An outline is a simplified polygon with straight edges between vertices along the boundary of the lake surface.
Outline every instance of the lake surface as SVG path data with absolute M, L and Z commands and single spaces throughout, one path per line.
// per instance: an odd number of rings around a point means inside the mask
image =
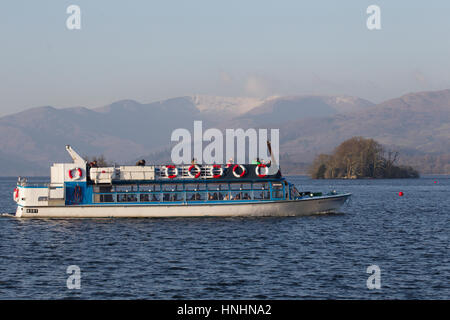
M 345 205 L 339 214 L 322 215 L 307 217 L 266 218 L 87 219 L 31 220 L 0 216 L 0 299 L 294 299 L 450 299 L 450 175 L 406 180 L 311 180 L 306 177 L 291 177 L 301 191 L 342 191 L 354 193 L 351 202 Z M 15 178 L 0 178 L 0 212 L 15 212 L 12 194 L 16 182 Z M 65 284 L 69 276 L 66 272 L 69 265 L 78 265 L 81 271 L 81 290 L 69 290 Z M 368 290 L 366 282 L 370 274 L 365 271 L 369 265 L 378 265 L 381 271 L 381 289 Z M 404 193 L 403 198 L 398 195 L 399 191 Z

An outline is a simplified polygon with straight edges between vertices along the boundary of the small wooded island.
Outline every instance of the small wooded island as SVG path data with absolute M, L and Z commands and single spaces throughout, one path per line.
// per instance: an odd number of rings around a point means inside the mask
M 386 151 L 383 146 L 373 139 L 368 139 L 361 137 L 354 137 L 345 141 L 338 146 L 331 155 L 325 154 L 318 155 L 314 161 L 310 169 L 310 174 L 313 179 L 324 179 L 345 178 L 349 179 L 368 178 L 419 178 L 419 172 L 410 166 L 399 166 L 395 164 L 398 156 L 398 152 L 392 151 Z

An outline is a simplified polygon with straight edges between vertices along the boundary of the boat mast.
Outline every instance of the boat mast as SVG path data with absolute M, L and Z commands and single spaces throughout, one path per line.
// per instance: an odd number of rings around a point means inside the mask
M 276 168 L 280 173 L 281 175 L 281 171 L 277 162 L 276 161 L 274 156 L 272 152 L 271 144 L 269 140 L 267 140 L 267 145 L 269 153 L 271 157 L 271 164 L 269 168 L 269 174 L 274 174 L 277 172 L 274 172 L 273 168 Z
M 74 151 L 70 145 L 66 145 L 66 149 L 67 151 L 70 155 L 73 160 L 74 164 L 86 165 L 87 161 L 82 158 L 76 151 Z

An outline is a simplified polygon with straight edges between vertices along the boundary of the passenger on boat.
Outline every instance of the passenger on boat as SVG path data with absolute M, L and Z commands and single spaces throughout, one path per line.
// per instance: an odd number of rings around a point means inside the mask
M 268 191 L 267 193 L 261 192 L 260 195 L 260 199 L 268 199 L 270 198 L 270 194 Z
M 288 182 L 286 181 L 284 181 L 285 187 L 285 198 L 288 199 L 289 197 L 289 191 Z
M 256 164 L 257 165 L 261 164 L 261 162 L 259 158 L 255 158 L 257 159 L 253 160 L 252 164 Z
M 137 200 L 137 199 L 136 195 L 132 194 L 130 195 L 126 195 L 126 201 L 129 202 L 136 202 Z
M 145 166 L 146 162 L 143 158 L 142 160 L 140 160 L 136 162 L 136 166 Z
M 298 190 L 297 190 L 295 186 L 293 186 L 292 191 L 292 198 L 295 198 L 300 196 L 300 194 Z

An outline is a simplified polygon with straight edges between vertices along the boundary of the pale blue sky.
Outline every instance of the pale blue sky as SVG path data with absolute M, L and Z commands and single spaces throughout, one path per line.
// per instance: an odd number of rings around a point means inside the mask
M 122 99 L 133 99 L 143 102 L 184 95 L 199 94 L 234 96 L 259 96 L 305 94 L 309 93 L 354 95 L 377 102 L 413 91 L 450 89 L 450 0 L 421 1 L 417 0 L 374 1 L 354 0 L 337 1 L 261 0 L 108 1 L 93 0 L 51 1 L 10 1 L 0 5 L 0 116 L 40 105 L 97 107 Z M 381 7 L 382 31 L 369 31 L 366 27 L 366 7 L 374 3 Z M 73 3 L 81 7 L 81 30 L 70 31 L 66 27 L 66 8 Z

